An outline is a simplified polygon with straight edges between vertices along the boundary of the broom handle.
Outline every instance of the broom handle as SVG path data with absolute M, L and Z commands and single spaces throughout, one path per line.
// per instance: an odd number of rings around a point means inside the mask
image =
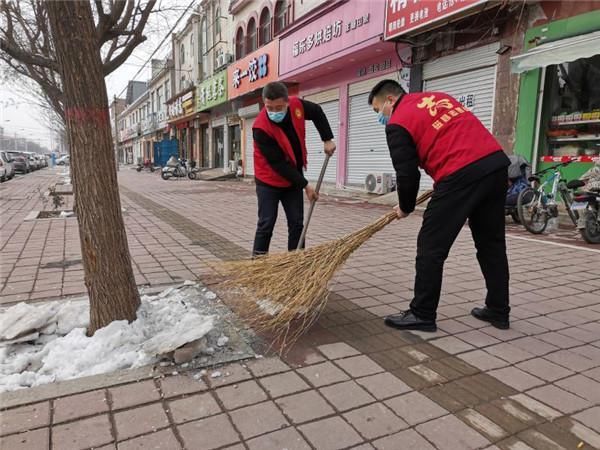
M 429 190 L 424 192 L 424 193 L 417 197 L 415 204 L 419 205 L 425 202 L 430 199 L 433 195 L 434 190 Z M 397 214 L 393 211 L 389 213 L 388 213 L 380 218 L 380 220 L 384 220 L 386 224 L 390 223 L 395 219 L 397 218 Z
M 312 200 L 310 204 L 308 213 L 306 219 L 297 248 L 299 250 L 301 249 L 305 241 L 307 231 L 311 218 L 316 202 L 315 200 Z M 332 155 L 326 154 L 320 174 L 316 186 L 315 191 L 318 195 L 324 177 L 329 160 Z

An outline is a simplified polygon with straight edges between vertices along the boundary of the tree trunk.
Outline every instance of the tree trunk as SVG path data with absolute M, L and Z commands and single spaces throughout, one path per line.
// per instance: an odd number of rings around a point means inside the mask
M 88 335 L 116 320 L 134 321 L 140 300 L 132 268 L 121 208 L 112 142 L 106 87 L 103 75 L 101 57 L 97 45 L 91 6 L 88 1 L 47 1 L 46 5 L 53 39 L 61 74 L 65 105 L 65 117 L 70 144 L 71 160 L 71 173 L 74 190 L 75 210 L 78 220 L 86 287 L 88 291 L 90 303 L 90 324 Z

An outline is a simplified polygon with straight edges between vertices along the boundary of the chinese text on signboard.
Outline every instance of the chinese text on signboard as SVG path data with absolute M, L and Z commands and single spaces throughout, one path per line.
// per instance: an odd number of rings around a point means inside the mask
M 279 47 L 279 40 L 275 39 L 254 52 L 228 66 L 227 71 L 228 99 L 236 98 L 240 96 L 257 90 L 266 85 L 268 82 L 277 80 L 279 72 L 278 69 L 279 61 L 278 57 Z
M 311 33 L 305 38 L 294 42 L 292 54 L 296 57 L 309 51 L 314 48 L 331 41 L 335 38 L 341 37 L 344 31 L 348 33 L 369 23 L 370 19 L 370 14 L 368 13 L 351 21 L 348 21 L 344 27 L 343 20 L 337 20 L 332 24 L 330 24 L 323 28 Z
M 430 24 L 447 16 L 465 10 L 486 0 L 387 0 L 386 10 L 385 33 L 385 38 L 388 39 L 416 29 L 422 26 Z
M 392 67 L 392 60 L 389 58 L 379 63 L 375 63 L 368 66 L 359 68 L 358 71 L 357 76 L 363 76 L 382 71 L 386 70 Z
M 254 82 L 260 79 L 267 77 L 268 73 L 269 54 L 264 54 L 256 58 L 252 58 L 248 63 L 248 68 L 244 70 L 237 68 L 233 71 L 232 84 L 235 89 L 239 88 L 242 82 L 243 78 L 248 77 L 248 82 Z
M 208 108 L 222 103 L 227 100 L 227 72 L 223 71 L 203 82 L 198 86 L 197 94 L 198 102 L 198 110 L 201 111 Z

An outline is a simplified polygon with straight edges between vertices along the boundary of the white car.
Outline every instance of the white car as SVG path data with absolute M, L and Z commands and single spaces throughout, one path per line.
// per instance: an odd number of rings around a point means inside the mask
M 13 163 L 7 152 L 3 151 L 0 151 L 0 166 L 4 167 L 6 171 L 5 179 L 11 180 L 10 179 L 14 178 L 15 174 L 15 168 Z
M 39 159 L 35 158 L 35 154 L 31 152 L 22 152 L 27 158 L 29 162 L 32 171 L 38 170 L 40 167 Z
M 0 182 L 4 182 L 7 178 L 7 173 L 6 169 L 0 160 Z
M 65 155 L 56 160 L 56 164 L 59 165 L 69 165 L 70 163 L 70 157 L 69 155 Z

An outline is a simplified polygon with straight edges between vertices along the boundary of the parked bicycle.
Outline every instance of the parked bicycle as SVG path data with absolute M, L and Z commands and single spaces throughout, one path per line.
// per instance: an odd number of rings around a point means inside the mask
M 558 206 L 557 199 L 559 194 L 565 206 L 567 213 L 576 226 L 579 217 L 577 210 L 573 209 L 573 200 L 571 191 L 567 186 L 566 180 L 562 178 L 561 168 L 570 164 L 572 160 L 560 163 L 539 172 L 529 177 L 528 180 L 532 185 L 520 192 L 517 201 L 517 210 L 520 221 L 528 231 L 534 234 L 540 234 L 544 232 L 550 219 L 558 216 Z M 541 182 L 542 177 L 550 172 L 550 174 L 544 182 Z M 550 185 L 550 191 L 546 191 Z

